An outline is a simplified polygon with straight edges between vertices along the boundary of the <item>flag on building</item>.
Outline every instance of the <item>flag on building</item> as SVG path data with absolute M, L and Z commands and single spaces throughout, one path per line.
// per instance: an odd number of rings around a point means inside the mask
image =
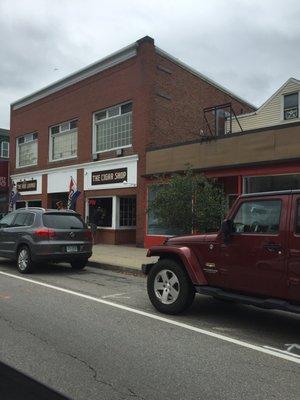
M 68 202 L 68 206 L 67 208 L 71 210 L 75 210 L 76 208 L 76 202 L 81 192 L 77 189 L 77 185 L 72 176 L 71 178 L 69 188 Z
M 17 184 L 16 186 L 15 182 L 11 181 L 10 193 L 9 198 L 9 205 L 8 210 L 9 212 L 13 211 L 15 205 L 17 201 L 21 198 L 21 194 L 19 193 L 17 189 Z

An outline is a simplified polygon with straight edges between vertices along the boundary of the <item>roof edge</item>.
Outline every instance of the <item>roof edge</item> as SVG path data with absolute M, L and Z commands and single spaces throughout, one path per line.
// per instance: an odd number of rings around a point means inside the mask
M 129 59 L 137 55 L 138 41 L 131 44 L 97 61 L 68 75 L 63 78 L 56 81 L 32 93 L 17 100 L 10 105 L 14 110 L 32 103 L 58 91 L 63 89 L 71 85 L 81 81 L 97 73 L 105 70 Z
M 156 46 L 155 45 L 155 49 L 158 54 L 170 60 L 179 66 L 208 83 L 214 86 L 218 89 L 224 92 L 237 100 L 242 102 L 248 105 L 250 107 L 255 109 L 253 110 L 257 110 L 257 106 L 256 106 L 244 99 L 234 93 L 225 87 L 219 84 L 210 78 L 191 67 L 177 58 L 168 53 Z

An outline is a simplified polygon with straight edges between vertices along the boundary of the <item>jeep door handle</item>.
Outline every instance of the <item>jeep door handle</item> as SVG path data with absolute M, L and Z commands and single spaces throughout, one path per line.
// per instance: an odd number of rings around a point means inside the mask
M 262 246 L 270 252 L 281 252 L 282 250 L 282 246 L 279 244 L 274 243 L 271 242 L 266 244 L 264 246 Z

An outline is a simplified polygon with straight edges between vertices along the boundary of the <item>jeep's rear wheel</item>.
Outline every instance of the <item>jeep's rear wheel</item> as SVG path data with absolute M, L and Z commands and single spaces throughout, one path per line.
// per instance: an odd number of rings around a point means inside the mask
M 150 271 L 148 276 L 147 285 L 148 296 L 154 307 L 161 312 L 169 314 L 176 314 L 182 312 L 190 306 L 194 300 L 195 292 L 194 286 L 191 282 L 189 277 L 183 267 L 175 261 L 168 259 L 160 259 Z

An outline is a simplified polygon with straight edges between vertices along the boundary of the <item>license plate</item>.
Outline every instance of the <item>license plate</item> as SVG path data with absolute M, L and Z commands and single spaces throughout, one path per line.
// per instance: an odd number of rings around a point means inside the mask
M 66 252 L 76 252 L 78 251 L 78 247 L 73 245 L 74 246 L 66 246 Z

